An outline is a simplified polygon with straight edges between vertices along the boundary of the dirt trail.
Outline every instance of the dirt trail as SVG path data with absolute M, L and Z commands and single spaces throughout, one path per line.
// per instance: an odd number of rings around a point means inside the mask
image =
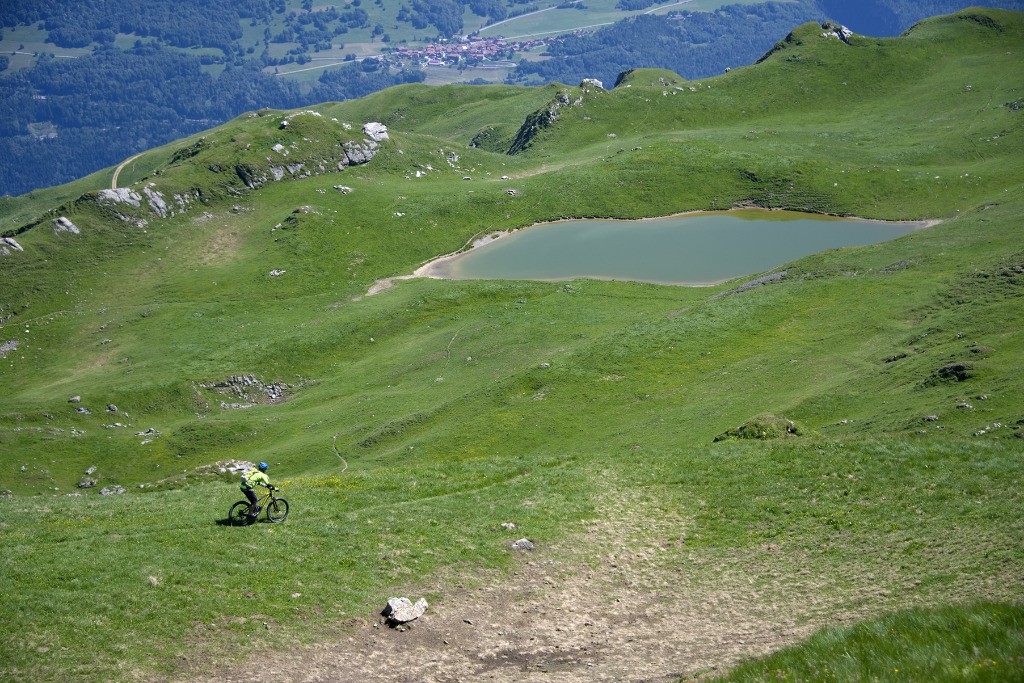
M 842 612 L 837 605 L 850 598 L 825 579 L 802 575 L 797 558 L 786 558 L 775 549 L 758 549 L 717 563 L 709 576 L 707 558 L 693 556 L 693 573 L 680 568 L 680 557 L 689 553 L 677 539 L 686 521 L 648 517 L 649 502 L 633 499 L 604 509 L 603 521 L 593 522 L 569 546 L 522 552 L 514 572 L 475 578 L 473 585 L 446 584 L 429 589 L 436 597 L 424 615 L 404 630 L 389 629 L 375 614 L 338 628 L 333 641 L 266 656 L 262 673 L 280 682 L 385 681 L 401 683 L 452 683 L 469 681 L 571 683 L 599 681 L 662 683 L 719 672 L 746 657 L 758 656 L 803 639 L 819 626 L 860 616 Z M 240 682 L 252 679 L 245 667 L 213 671 L 196 667 L 181 680 Z
M 141 156 L 144 153 L 139 153 L 127 159 L 120 164 L 115 170 L 112 177 L 111 185 L 111 189 L 117 189 L 117 184 L 119 175 L 121 171 L 125 166 Z

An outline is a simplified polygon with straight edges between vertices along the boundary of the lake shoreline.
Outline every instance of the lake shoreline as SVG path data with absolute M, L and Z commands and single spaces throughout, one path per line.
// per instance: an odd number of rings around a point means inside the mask
M 818 219 L 843 221 L 879 223 L 908 226 L 915 232 L 942 223 L 942 219 L 930 219 L 915 221 L 891 221 L 853 216 L 840 216 L 828 214 L 807 214 L 790 210 L 740 206 L 730 209 L 717 211 L 699 210 L 682 212 L 670 215 L 633 219 L 584 217 L 580 218 L 565 218 L 537 223 L 513 230 L 489 231 L 487 235 L 472 240 L 460 250 L 434 258 L 422 264 L 411 275 L 403 275 L 377 280 L 365 295 L 370 296 L 390 288 L 396 281 L 417 278 L 457 280 L 472 280 L 481 278 L 456 276 L 448 268 L 452 262 L 472 251 L 504 238 L 533 228 L 587 220 L 597 220 L 611 222 L 640 223 L 703 215 L 717 215 L 745 213 L 812 215 Z M 607 281 L 634 282 L 670 286 L 713 287 L 733 279 L 737 276 L 708 281 L 678 282 L 595 276 L 570 276 L 555 278 L 529 278 L 533 281 L 550 282 L 560 282 L 584 279 Z

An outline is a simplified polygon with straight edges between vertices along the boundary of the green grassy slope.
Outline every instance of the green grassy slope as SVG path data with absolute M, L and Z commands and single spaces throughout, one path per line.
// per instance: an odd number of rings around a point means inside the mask
M 4 676 L 25 680 L 170 675 L 224 654 L 239 634 L 274 647 L 309 641 L 349 616 L 367 613 L 391 590 L 511 560 L 501 522 L 514 518 L 528 537 L 549 545 L 578 532 L 604 502 L 639 495 L 659 501 L 648 514 L 688 520 L 674 535 L 665 566 L 712 585 L 725 562 L 758 583 L 802 566 L 850 606 L 873 613 L 914 605 L 1021 600 L 1024 395 L 1022 314 L 1024 181 L 1020 70 L 1024 17 L 1007 11 L 975 10 L 926 21 L 898 40 L 824 38 L 816 25 L 799 26 L 763 63 L 698 83 L 659 71 L 632 71 L 615 89 L 406 86 L 355 101 L 317 106 L 320 117 L 266 111 L 148 154 L 131 183 L 192 198 L 184 213 L 161 219 L 143 205 L 106 207 L 68 187 L 54 189 L 55 204 L 33 204 L 34 218 L 4 224 L 24 250 L 0 258 L 0 343 L 19 342 L 0 359 L 0 487 L 13 494 L 0 499 L 4 620 L 21 625 L 0 637 Z M 483 233 L 568 216 L 642 217 L 744 204 L 896 219 L 944 218 L 944 223 L 889 243 L 821 253 L 787 265 L 784 280 L 728 294 L 740 281 L 709 290 L 586 281 L 569 283 L 404 281 L 376 297 L 363 296 L 375 279 L 403 274 Z M 217 524 L 237 495 L 233 478 L 202 467 L 233 458 L 270 461 L 294 509 L 285 525 L 239 530 Z M 807 435 L 773 442 L 711 444 L 715 436 L 759 414 L 783 415 L 804 425 Z M 386 122 L 391 135 L 370 162 L 337 172 L 327 163 L 370 120 Z M 287 386 L 283 403 L 219 392 L 212 385 L 244 373 Z M 264 173 L 275 164 L 299 162 L 331 171 L 246 188 L 236 166 Z M 516 155 L 505 155 L 526 118 L 539 124 Z M 83 234 L 54 234 L 56 216 L 69 217 Z M 99 485 L 69 498 L 90 466 Z M 787 552 L 748 564 L 769 543 Z M 97 488 L 127 487 L 124 496 L 98 496 Z M 341 476 L 334 443 L 350 465 Z M 257 626 L 270 618 L 274 639 Z M 487 144 L 467 146 L 486 129 Z

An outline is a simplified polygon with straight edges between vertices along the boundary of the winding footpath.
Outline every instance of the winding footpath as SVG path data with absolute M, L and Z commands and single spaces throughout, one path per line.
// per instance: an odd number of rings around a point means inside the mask
M 112 177 L 111 185 L 111 189 L 117 189 L 117 183 L 119 175 L 122 169 L 128 164 L 136 159 L 142 155 L 142 152 L 127 159 L 120 164 L 115 170 Z

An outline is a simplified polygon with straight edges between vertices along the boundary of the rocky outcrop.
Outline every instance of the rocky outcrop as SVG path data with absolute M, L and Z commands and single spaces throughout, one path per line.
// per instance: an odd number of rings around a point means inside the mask
M 376 155 L 378 148 L 377 142 L 371 139 L 365 139 L 361 141 L 350 141 L 343 144 L 342 146 L 345 152 L 345 159 L 339 163 L 339 170 L 342 170 L 344 166 L 352 166 L 364 164 L 368 162 Z
M 55 234 L 68 233 L 78 235 L 80 234 L 80 230 L 74 223 L 64 216 L 62 216 L 53 220 L 53 229 Z
M 115 217 L 125 222 L 132 223 L 139 227 L 148 226 L 148 221 L 135 213 L 132 209 L 145 209 L 161 218 L 167 218 L 186 212 L 199 196 L 199 192 L 195 191 L 171 195 L 170 200 L 157 188 L 156 183 L 149 183 L 140 189 L 128 188 L 104 189 L 96 193 L 96 203 L 112 212 Z
M 259 404 L 272 404 L 284 401 L 287 397 L 287 391 L 292 388 L 290 384 L 278 383 L 265 383 L 250 373 L 245 375 L 232 375 L 227 380 L 206 384 L 199 384 L 203 388 L 213 390 L 223 395 L 229 395 L 242 399 L 243 403 L 232 403 L 222 402 L 221 407 L 225 409 L 232 409 L 247 408 Z
M 548 104 L 529 115 L 517 133 L 508 152 L 509 155 L 515 155 L 529 148 L 540 133 L 557 122 L 565 109 L 582 105 L 587 95 L 605 92 L 602 88 L 584 88 L 576 92 L 569 90 L 560 90 Z
M 363 132 L 367 137 L 360 140 L 351 140 L 341 143 L 339 153 L 326 158 L 308 159 L 290 164 L 272 164 L 265 167 L 260 163 L 251 162 L 239 163 L 234 166 L 234 172 L 247 188 L 256 189 L 269 182 L 276 182 L 289 177 L 296 178 L 304 178 L 343 170 L 348 167 L 368 163 L 379 152 L 379 142 L 389 139 L 386 125 L 372 122 L 364 125 Z M 272 149 L 283 156 L 288 156 L 288 151 L 282 144 L 277 144 Z M 316 112 L 305 112 L 311 114 Z
M 389 139 L 388 131 L 384 124 L 377 122 L 367 122 L 362 129 L 363 133 L 375 142 L 380 142 Z
M 15 251 L 24 251 L 20 244 L 12 237 L 4 237 L 0 239 L 0 255 L 5 256 L 11 255 Z
M 849 40 L 853 35 L 853 31 L 846 27 L 832 22 L 826 22 L 821 25 L 824 31 L 821 35 L 827 38 L 836 38 L 849 45 Z
M 97 194 L 97 200 L 100 205 L 105 206 L 109 206 L 119 204 L 126 204 L 137 208 L 141 206 L 142 197 L 131 188 L 101 189 Z

